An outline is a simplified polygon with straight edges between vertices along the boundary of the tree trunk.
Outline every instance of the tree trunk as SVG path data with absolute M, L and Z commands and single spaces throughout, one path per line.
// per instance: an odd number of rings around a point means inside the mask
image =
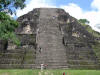
M 7 50 L 8 45 L 8 41 L 6 40 L 0 40 L 0 52 L 6 52 Z

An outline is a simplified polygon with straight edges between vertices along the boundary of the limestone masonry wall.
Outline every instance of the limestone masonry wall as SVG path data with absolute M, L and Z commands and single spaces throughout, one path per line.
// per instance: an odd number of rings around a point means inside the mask
M 67 13 L 62 9 L 56 8 L 37 8 L 27 14 L 24 15 L 18 18 L 20 25 L 15 31 L 17 35 L 17 36 L 21 42 L 21 45 L 19 46 L 14 45 L 9 39 L 8 44 L 8 45 L 3 42 L 0 41 L 0 68 L 4 68 L 2 69 L 9 68 L 32 68 L 34 69 L 42 67 L 39 65 L 43 64 L 47 66 L 45 67 L 48 69 L 100 69 L 100 64 L 97 56 L 92 48 L 92 46 L 95 42 L 95 37 L 85 29 L 82 25 L 78 23 L 77 19 L 74 18 Z

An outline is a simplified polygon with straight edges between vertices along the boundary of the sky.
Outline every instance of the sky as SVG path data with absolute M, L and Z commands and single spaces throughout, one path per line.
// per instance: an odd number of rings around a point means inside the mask
M 63 9 L 67 12 L 72 16 L 78 19 L 84 19 L 84 18 L 90 21 L 90 24 L 89 25 L 95 30 L 100 32 L 100 28 L 99 30 L 100 26 L 100 0 L 26 0 L 25 4 L 26 2 L 26 7 L 22 10 L 18 9 L 17 12 L 17 17 L 18 17 L 27 13 L 30 11 L 31 11 L 35 8 L 61 8 Z

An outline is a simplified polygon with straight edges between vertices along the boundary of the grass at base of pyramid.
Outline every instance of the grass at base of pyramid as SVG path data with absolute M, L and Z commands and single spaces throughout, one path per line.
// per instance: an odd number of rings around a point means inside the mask
M 0 75 L 63 75 L 64 72 L 65 74 L 66 75 L 100 75 L 100 71 L 98 70 L 45 70 L 41 71 L 41 70 L 27 69 L 12 69 L 8 70 L 7 69 L 3 70 L 0 70 Z

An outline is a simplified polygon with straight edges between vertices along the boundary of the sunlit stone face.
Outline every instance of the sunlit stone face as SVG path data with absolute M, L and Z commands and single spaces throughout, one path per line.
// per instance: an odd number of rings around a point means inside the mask
M 68 18 L 67 23 L 70 23 L 70 19 L 69 20 Z
M 24 27 L 22 33 L 27 34 L 32 34 L 31 28 L 30 25 L 26 25 L 28 26 Z
M 14 45 L 10 45 L 12 46 L 8 46 L 7 50 L 12 50 L 16 48 L 18 46 Z
M 77 33 L 73 33 L 72 36 L 77 37 L 79 37 L 79 34 Z

